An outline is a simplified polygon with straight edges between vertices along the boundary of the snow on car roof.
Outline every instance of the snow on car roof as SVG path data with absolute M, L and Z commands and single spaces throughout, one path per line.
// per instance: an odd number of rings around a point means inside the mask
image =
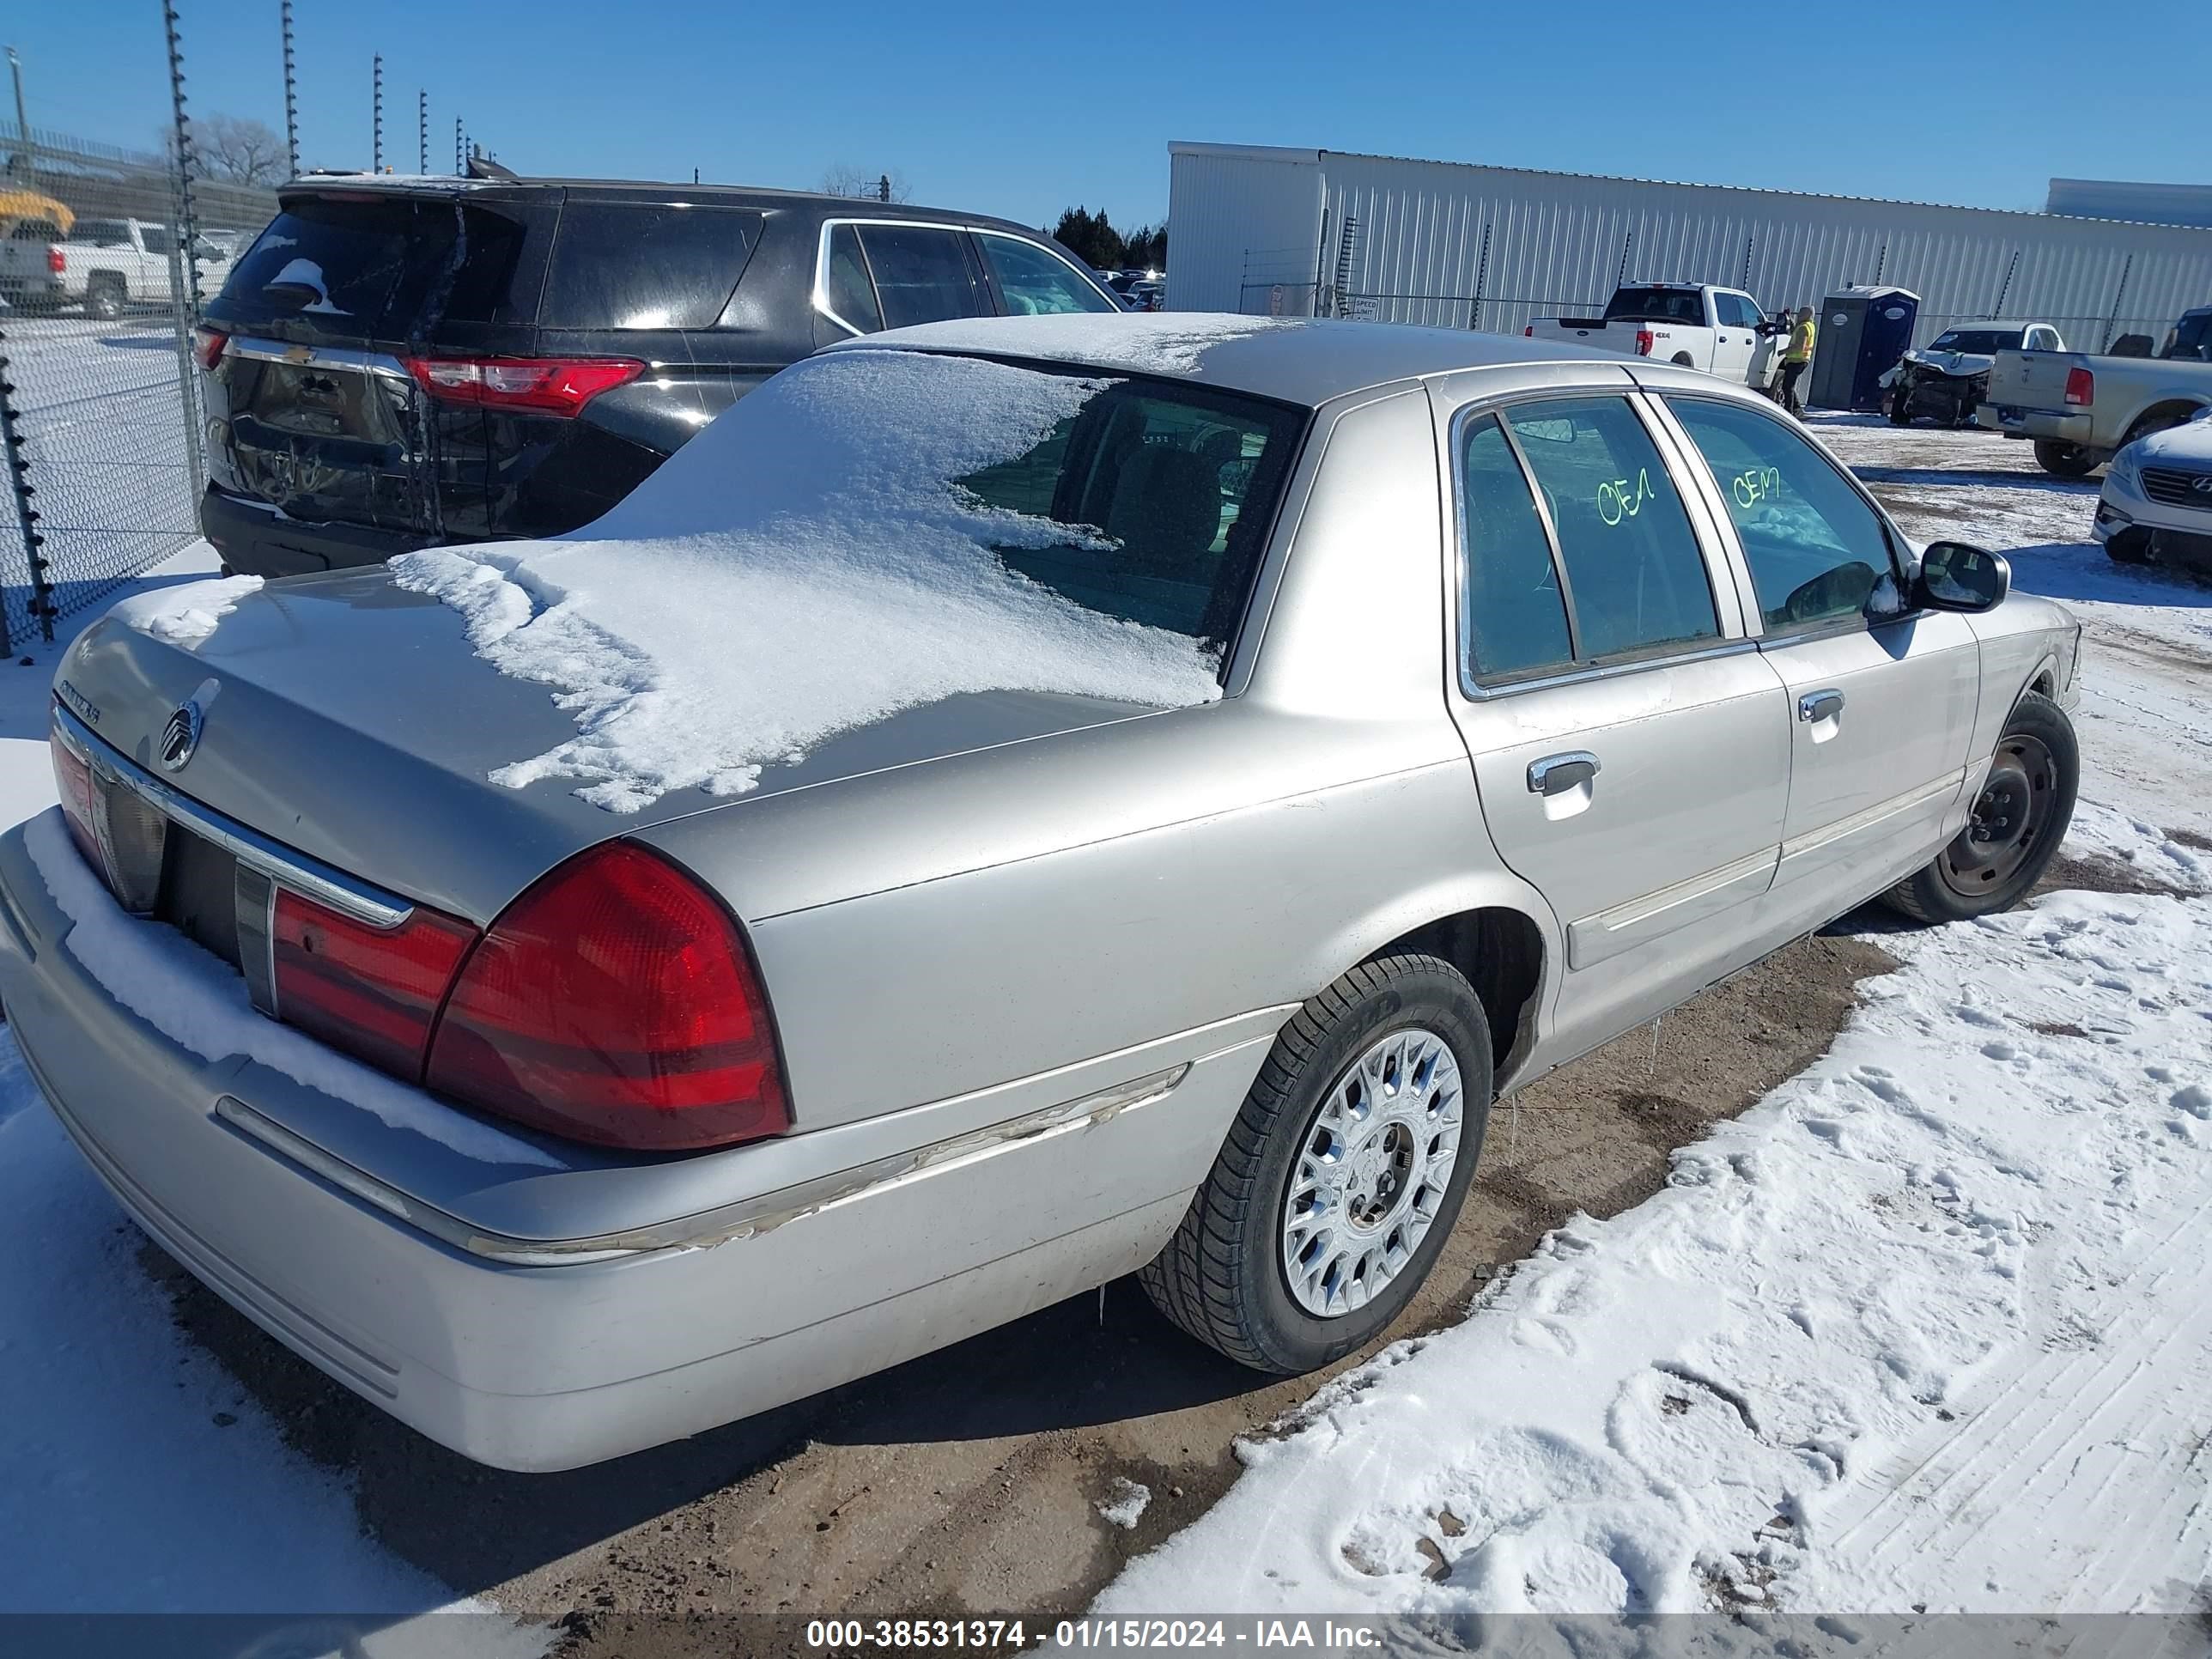
M 842 341 L 834 350 L 902 349 L 1001 356 L 1180 378 L 1311 407 L 1371 386 L 1469 368 L 1582 362 L 1621 368 L 1620 355 L 1510 335 L 1393 324 L 1170 312 L 1152 313 L 1073 313 L 968 319 L 929 324 Z

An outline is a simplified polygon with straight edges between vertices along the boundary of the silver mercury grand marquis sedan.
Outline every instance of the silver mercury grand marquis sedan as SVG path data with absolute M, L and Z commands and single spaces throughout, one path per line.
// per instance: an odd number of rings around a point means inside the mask
M 1763 400 L 1697 372 L 1483 333 L 1167 315 L 940 325 L 860 340 L 790 368 L 705 431 L 610 517 L 563 541 L 415 554 L 383 568 L 135 599 L 86 630 L 58 668 L 52 744 L 64 805 L 0 838 L 0 995 L 52 1107 L 125 1207 L 174 1257 L 282 1342 L 422 1433 L 490 1465 L 556 1470 L 693 1433 L 908 1358 L 1133 1271 L 1171 1322 L 1260 1370 L 1315 1369 L 1376 1336 L 1427 1273 L 1463 1203 L 1492 1101 L 1877 894 L 1929 921 L 2012 905 L 2050 860 L 2075 802 L 2077 625 L 2059 605 L 2010 592 L 2003 559 L 1956 543 L 1916 551 L 1849 471 Z

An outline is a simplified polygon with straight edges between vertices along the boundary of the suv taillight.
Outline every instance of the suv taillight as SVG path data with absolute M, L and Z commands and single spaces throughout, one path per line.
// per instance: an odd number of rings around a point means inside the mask
M 2064 404 L 2070 406 L 2085 407 L 2092 405 L 2094 399 L 2094 379 L 2093 373 L 2085 368 L 2076 367 L 2069 369 L 2063 396 Z
M 564 417 L 574 417 L 595 396 L 635 380 L 646 371 L 644 362 L 626 358 L 548 359 L 496 359 L 411 357 L 402 360 L 413 378 L 433 398 L 499 409 L 533 410 Z
M 1638 328 L 1635 337 L 1635 349 L 1638 355 L 1649 356 L 1652 352 L 1655 343 L 1654 331 L 1648 328 Z
M 229 339 L 228 333 L 204 324 L 194 325 L 191 331 L 193 355 L 204 371 L 214 372 L 222 358 Z
M 435 1026 L 425 1081 L 430 1089 L 548 1132 L 586 1141 L 641 1150 L 683 1150 L 722 1146 L 782 1132 L 789 1121 L 769 1010 L 742 933 L 719 901 L 673 865 L 634 844 L 617 841 L 592 848 L 550 872 L 509 905 L 469 955 Z
M 66 258 L 64 251 L 61 246 L 50 245 L 46 251 L 46 258 L 50 274 L 63 275 L 66 269 Z
M 356 921 L 287 890 L 278 890 L 273 916 L 273 964 L 277 1012 L 283 1019 L 327 1043 L 412 1083 L 421 1078 L 438 1009 L 477 934 L 466 923 L 420 906 L 398 928 L 382 929 Z

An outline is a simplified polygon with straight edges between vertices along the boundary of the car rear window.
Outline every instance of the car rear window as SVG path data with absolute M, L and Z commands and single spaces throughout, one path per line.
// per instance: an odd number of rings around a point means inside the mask
M 985 505 L 1073 529 L 1064 543 L 994 548 L 1008 568 L 1082 606 L 1121 620 L 1170 630 L 1225 648 L 1231 644 L 1254 582 L 1267 534 L 1304 416 L 1301 410 L 1181 385 L 1131 380 L 1112 384 L 1018 458 L 968 474 L 957 485 Z
M 1619 289 L 1605 309 L 1606 320 L 1661 321 L 1701 326 L 1705 321 L 1702 297 L 1698 292 L 1648 287 Z
M 758 239 L 764 216 L 753 210 L 689 204 L 570 202 L 562 211 L 539 317 L 541 326 L 560 329 L 696 329 L 713 326 L 733 293 Z
M 382 338 L 412 335 L 434 305 L 441 316 L 455 321 L 489 322 L 507 301 L 509 285 L 528 228 L 514 217 L 477 204 L 460 205 L 444 198 L 311 198 L 289 202 L 234 268 L 221 294 L 226 319 L 244 322 L 309 313 L 335 330 Z

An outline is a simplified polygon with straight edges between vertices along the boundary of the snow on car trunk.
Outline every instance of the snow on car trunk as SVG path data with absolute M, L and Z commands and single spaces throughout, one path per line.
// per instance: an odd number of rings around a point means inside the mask
M 1099 1613 L 1638 1613 L 1759 1605 L 1788 1612 L 2185 1612 L 2197 1604 L 2212 1539 L 2203 1449 L 2212 1432 L 2212 905 L 2166 897 L 2066 893 L 2024 910 L 1899 940 L 1907 965 L 1862 988 L 1866 1002 L 1829 1055 L 1742 1117 L 1675 1155 L 1667 1190 L 1609 1222 L 1577 1218 L 1556 1232 L 1458 1328 L 1394 1348 L 1322 1392 L 1286 1438 L 1244 1447 L 1249 1471 L 1215 1511 L 1130 1569 L 1098 1601 Z
M 961 692 L 1060 691 L 1159 708 L 1199 703 L 1218 696 L 1216 656 L 1196 638 L 1092 611 L 1010 569 L 994 548 L 1114 545 L 1097 530 L 983 505 L 958 480 L 1024 456 L 1112 382 L 965 358 L 848 349 L 788 368 L 714 422 L 612 513 L 572 537 L 538 544 L 419 551 L 392 562 L 400 585 L 439 597 L 463 613 L 477 652 L 509 675 L 549 684 L 579 728 L 574 739 L 494 771 L 493 781 L 519 788 L 545 777 L 577 780 L 585 800 L 631 812 L 678 788 L 732 795 L 755 787 L 764 763 L 796 758 L 826 738 Z

